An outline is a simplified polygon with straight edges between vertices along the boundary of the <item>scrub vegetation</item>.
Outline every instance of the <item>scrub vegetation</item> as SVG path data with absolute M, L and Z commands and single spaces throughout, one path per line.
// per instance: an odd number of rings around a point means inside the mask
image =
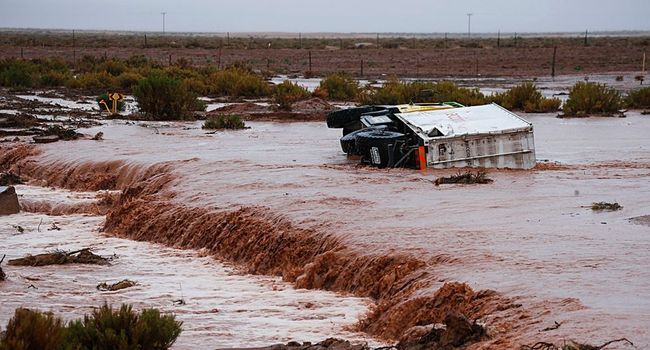
M 274 100 L 278 105 L 280 109 L 290 111 L 293 103 L 310 98 L 310 93 L 303 87 L 286 80 L 279 84 L 275 87 L 275 91 L 273 96 Z
M 0 336 L 0 350 L 52 350 L 85 349 L 107 350 L 112 349 L 144 349 L 161 350 L 170 348 L 174 343 L 181 332 L 182 322 L 175 320 L 175 315 L 162 315 L 158 309 L 145 309 L 140 312 L 134 311 L 131 306 L 124 304 L 117 310 L 105 304 L 82 319 L 76 320 L 66 323 L 60 318 L 48 313 L 22 308 L 16 309 L 14 315 L 9 321 L 5 330 Z
M 205 104 L 198 100 L 197 95 L 190 91 L 183 82 L 170 76 L 167 72 L 152 71 L 146 78 L 142 79 L 134 89 L 133 93 L 142 113 L 147 117 L 154 120 L 183 120 L 192 119 L 192 112 L 198 110 L 205 110 Z
M 205 121 L 202 127 L 204 129 L 220 130 L 221 129 L 242 129 L 246 127 L 245 123 L 240 115 L 232 115 L 224 114 L 210 117 Z
M 353 101 L 357 100 L 361 90 L 358 81 L 354 79 L 351 75 L 344 73 L 336 73 L 327 76 L 321 81 L 316 93 L 320 97 L 331 100 L 338 101 Z
M 516 86 L 515 86 L 508 90 L 500 93 L 497 93 L 490 97 L 491 101 L 496 103 L 510 110 L 517 110 L 532 113 L 554 112 L 558 110 L 561 104 L 560 100 L 556 98 L 545 98 L 532 82 L 525 82 Z
M 607 86 L 603 84 L 587 82 L 578 82 L 571 88 L 568 99 L 563 108 L 565 115 L 570 116 L 588 116 L 593 114 L 604 115 L 610 115 L 617 112 L 623 106 L 623 100 L 620 93 L 615 89 Z
M 271 98 L 284 110 L 290 110 L 293 103 L 313 96 L 336 101 L 351 101 L 368 104 L 432 103 L 454 101 L 469 106 L 495 102 L 508 109 L 529 112 L 555 112 L 561 107 L 561 100 L 554 98 L 544 98 L 533 82 L 525 82 L 506 91 L 492 95 L 485 95 L 476 88 L 461 87 L 452 81 L 402 81 L 392 76 L 380 87 L 369 85 L 363 86 L 349 74 L 341 73 L 326 75 L 314 93 L 288 81 L 274 85 L 244 64 L 234 64 L 220 69 L 214 66 L 195 66 L 185 59 L 179 59 L 168 67 L 142 56 L 135 56 L 125 59 L 84 56 L 74 64 L 57 58 L 47 58 L 24 60 L 10 58 L 0 60 L 0 86 L 12 88 L 74 88 L 86 93 L 104 94 L 108 91 L 118 91 L 135 95 L 146 118 L 165 120 L 191 119 L 193 111 L 204 110 L 204 104 L 195 97 L 200 96 L 227 97 L 232 99 L 255 98 Z M 566 116 L 584 116 L 594 114 L 613 114 L 621 108 L 650 108 L 650 88 L 637 89 L 624 96 L 615 89 L 602 84 L 578 81 L 572 88 L 568 99 L 563 108 Z

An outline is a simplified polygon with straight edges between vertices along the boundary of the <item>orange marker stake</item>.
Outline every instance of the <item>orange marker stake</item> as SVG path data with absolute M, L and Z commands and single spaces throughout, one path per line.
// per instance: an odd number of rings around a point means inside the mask
M 425 153 L 425 148 L 424 146 L 420 146 L 418 149 L 418 155 L 419 165 L 419 169 L 423 171 L 426 170 L 426 165 L 427 167 Z

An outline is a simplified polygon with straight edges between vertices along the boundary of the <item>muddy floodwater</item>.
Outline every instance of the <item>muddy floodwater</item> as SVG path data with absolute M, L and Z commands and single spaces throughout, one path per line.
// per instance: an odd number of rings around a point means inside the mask
M 234 267 L 224 265 L 195 251 L 180 250 L 153 244 L 105 236 L 98 232 L 105 218 L 99 216 L 81 215 L 67 215 L 51 216 L 38 213 L 23 213 L 3 217 L 0 221 L 1 252 L 8 255 L 5 261 L 27 255 L 60 250 L 72 251 L 89 247 L 96 253 L 110 259 L 110 266 L 76 265 L 33 267 L 4 267 L 8 280 L 0 284 L 0 324 L 6 325 L 16 307 L 25 307 L 51 311 L 67 320 L 79 318 L 91 312 L 92 308 L 107 303 L 116 307 L 123 303 L 132 304 L 136 309 L 154 307 L 175 314 L 183 324 L 183 331 L 173 349 L 203 349 L 245 346 L 261 346 L 294 340 L 318 342 L 334 334 L 359 342 L 379 343 L 361 334 L 347 331 L 367 309 L 371 302 L 366 299 L 350 297 L 314 290 L 295 289 L 278 278 L 258 276 L 245 276 Z M 95 198 L 95 193 L 75 193 L 38 187 L 18 186 L 17 190 L 26 206 L 37 207 L 39 203 L 50 203 L 54 207 L 77 203 L 89 203 Z M 125 290 L 100 292 L 95 287 L 102 282 L 114 283 L 126 278 L 136 281 L 136 286 Z
M 532 171 L 496 170 L 488 172 L 494 183 L 486 185 L 433 185 L 436 178 L 456 170 L 418 172 L 407 169 L 378 170 L 357 165 L 357 160 L 347 159 L 339 146 L 340 129 L 327 129 L 324 123 L 248 123 L 248 130 L 207 133 L 197 123 L 129 123 L 115 120 L 85 131 L 88 135 L 103 131 L 104 141 L 59 142 L 41 147 L 33 159 L 42 168 L 82 170 L 96 163 L 121 173 L 117 187 L 149 167 L 164 164 L 174 177 L 165 190 L 167 203 L 191 208 L 230 211 L 239 208 L 261 208 L 259 216 L 277 215 L 297 228 L 331 236 L 359 255 L 385 256 L 400 254 L 417 258 L 429 283 L 416 293 L 427 295 L 449 281 L 467 282 L 474 290 L 492 289 L 524 306 L 533 321 L 512 335 L 521 344 L 540 339 L 571 339 L 596 344 L 626 336 L 640 348 L 650 348 L 650 227 L 629 219 L 650 214 L 650 117 L 629 111 L 626 118 L 559 119 L 550 114 L 523 115 L 534 124 L 538 168 Z M 290 334 L 305 341 L 326 333 L 348 337 L 340 328 L 362 313 L 368 301 L 312 292 L 295 291 L 274 279 L 263 277 L 242 281 L 209 259 L 190 251 L 180 251 L 93 234 L 102 218 L 68 216 L 45 219 L 61 221 L 74 239 L 53 244 L 51 238 L 60 232 L 27 232 L 24 237 L 10 234 L 3 217 L 3 245 L 14 255 L 59 247 L 73 249 L 85 244 L 97 246 L 99 253 L 125 255 L 103 273 L 100 280 L 141 279 L 144 285 L 116 295 L 92 291 L 99 278 L 91 269 L 74 267 L 75 274 L 60 274 L 60 270 L 48 269 L 11 271 L 10 278 L 39 277 L 40 289 L 25 291 L 24 286 L 3 287 L 2 314 L 34 297 L 38 306 L 48 306 L 71 315 L 78 299 L 83 308 L 104 300 L 130 302 L 176 312 L 188 326 L 178 346 L 190 345 L 193 334 L 214 335 L 214 343 L 200 338 L 203 344 L 216 344 L 221 337 L 232 337 L 225 345 L 238 344 L 242 339 L 283 340 Z M 241 282 L 245 307 L 235 305 L 217 286 Z M 593 212 L 590 207 L 593 202 L 618 202 L 624 209 L 614 212 Z M 32 228 L 41 219 L 35 214 L 25 214 L 15 219 Z M 46 186 L 55 184 L 47 170 L 40 170 L 42 178 L 31 183 Z M 59 286 L 80 284 L 88 290 L 77 296 Z M 181 295 L 180 280 L 188 305 L 178 308 L 169 303 Z M 316 309 L 304 313 L 302 301 L 316 303 Z M 557 330 L 539 333 L 556 321 L 563 325 Z M 252 328 L 264 329 L 264 335 L 251 334 Z M 289 318 L 276 322 L 276 312 Z M 139 265 L 136 276 L 126 273 Z M 242 330 L 235 326 L 248 323 Z

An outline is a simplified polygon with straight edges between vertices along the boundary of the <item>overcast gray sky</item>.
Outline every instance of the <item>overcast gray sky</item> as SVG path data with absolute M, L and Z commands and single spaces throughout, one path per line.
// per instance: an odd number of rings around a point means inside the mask
M 0 0 L 0 27 L 156 31 L 160 30 L 162 19 L 160 12 L 166 11 L 166 27 L 168 31 L 245 32 L 275 31 L 294 32 L 467 32 L 467 13 L 472 12 L 472 32 L 542 32 L 634 30 L 650 30 L 650 0 L 464 0 L 322 0 L 318 1 L 298 0 L 244 0 L 222 1 L 198 0 L 55 0 Z

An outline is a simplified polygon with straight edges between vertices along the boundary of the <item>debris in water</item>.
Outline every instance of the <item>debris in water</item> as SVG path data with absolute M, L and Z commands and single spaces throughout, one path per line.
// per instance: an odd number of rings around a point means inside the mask
M 591 208 L 594 211 L 617 211 L 622 209 L 624 207 L 620 206 L 617 202 L 612 203 L 604 202 L 593 202 Z
M 434 183 L 437 187 L 441 184 L 458 184 L 456 183 L 465 184 L 485 184 L 493 182 L 493 180 L 488 178 L 486 170 L 479 170 L 475 173 L 468 171 L 464 173 L 459 172 L 455 175 L 447 177 L 439 177 Z
M 250 350 L 372 350 L 366 343 L 354 344 L 350 343 L 349 341 L 335 338 L 329 338 L 321 342 L 314 344 L 307 342 L 300 343 L 295 341 L 288 342 L 287 344 L 278 344 L 265 347 L 260 347 L 250 348 Z M 391 347 L 386 348 L 387 349 L 391 349 Z
M 104 291 L 115 291 L 132 287 L 137 285 L 137 282 L 126 279 L 123 280 L 109 285 L 105 282 L 100 283 L 96 286 L 97 290 Z
M 101 131 L 97 133 L 93 136 L 92 140 L 94 140 L 98 141 L 103 140 L 103 131 L 102 133 Z
M 634 344 L 626 338 L 621 338 L 619 339 L 611 340 L 599 346 L 590 345 L 571 341 L 560 346 L 556 345 L 552 343 L 540 341 L 532 345 L 523 345 L 520 350 L 600 350 L 612 344 L 621 342 L 625 342 L 630 345 L 634 347 Z
M 59 137 L 56 135 L 49 135 L 47 136 L 34 136 L 33 139 L 35 143 L 39 143 L 42 144 L 47 143 L 51 143 L 59 141 Z
M 55 231 L 53 230 L 59 231 L 62 229 L 55 224 L 57 223 L 52 223 L 50 229 L 49 227 L 48 231 Z
M 12 227 L 16 229 L 16 231 L 20 234 L 24 233 L 25 229 L 22 226 L 18 225 L 12 225 Z
M 1 265 L 0 268 L 0 281 L 5 281 L 6 279 L 6 275 L 2 269 Z M 3 256 L 0 260 L 0 266 L 4 260 L 6 256 L 6 255 L 3 254 Z
M 452 311 L 447 314 L 444 320 L 444 327 L 431 327 L 430 331 L 423 336 L 413 340 L 403 340 L 395 347 L 400 350 L 414 350 L 437 349 L 449 349 L 463 346 L 469 343 L 480 340 L 486 336 L 485 328 L 475 320 L 471 324 L 464 315 Z
M 4 172 L 0 173 L 0 186 L 6 186 L 19 185 L 24 183 L 20 177 L 12 172 Z
M 88 264 L 107 265 L 108 261 L 107 259 L 92 253 L 88 247 L 83 249 L 71 252 L 67 252 L 58 250 L 54 252 L 35 255 L 29 255 L 23 258 L 9 260 L 7 265 L 16 266 L 41 266 L 52 265 L 77 264 Z
M 541 330 L 540 332 L 544 332 L 558 329 L 563 323 L 564 322 L 560 322 L 554 321 L 554 325 L 552 326 L 547 327 Z

